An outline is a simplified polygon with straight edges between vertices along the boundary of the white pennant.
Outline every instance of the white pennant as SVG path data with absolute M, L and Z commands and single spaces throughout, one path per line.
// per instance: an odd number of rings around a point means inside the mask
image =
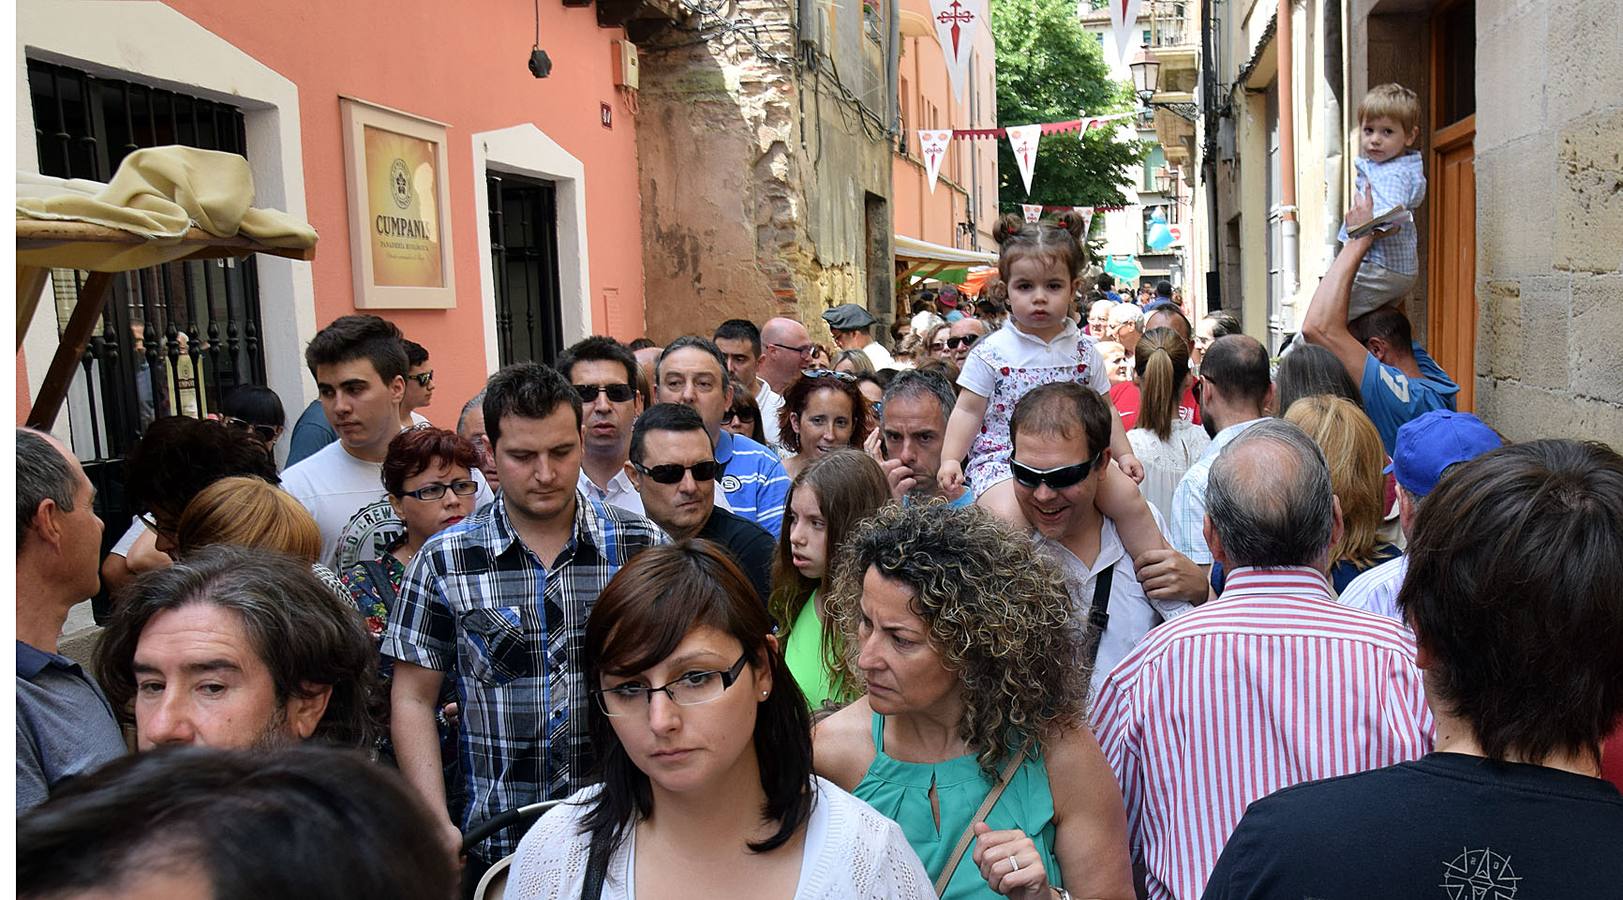
M 1119 58 L 1124 65 L 1128 62 L 1130 53 L 1136 45 L 1134 41 L 1141 0 L 1108 0 L 1111 26 Z
M 1041 131 L 1040 123 L 1020 126 L 1007 126 L 1005 130 L 1022 177 L 1026 193 L 1030 195 L 1036 154 Z
M 1091 223 L 1094 213 L 1094 207 L 1090 206 L 1077 206 L 1073 208 L 1075 212 L 1082 216 L 1084 223 L 1084 228 L 1083 232 L 1084 240 L 1091 232 Z
M 931 14 L 940 46 L 946 59 L 955 100 L 963 103 L 967 71 L 975 37 L 982 24 L 982 0 L 931 0 Z
M 952 130 L 918 130 L 921 153 L 926 165 L 928 185 L 931 193 L 933 193 L 944 157 L 952 138 Z
M 1023 212 L 1024 220 L 1028 223 L 1036 223 L 1040 221 L 1043 208 L 1042 204 L 1020 204 Z

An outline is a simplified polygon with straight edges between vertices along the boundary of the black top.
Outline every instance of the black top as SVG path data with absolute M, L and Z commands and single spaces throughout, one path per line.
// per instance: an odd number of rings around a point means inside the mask
M 771 534 L 756 523 L 718 506 L 713 509 L 711 515 L 696 537 L 712 541 L 726 549 L 755 586 L 763 604 L 767 602 L 771 584 L 771 572 L 776 543 Z
M 1208 882 L 1205 900 L 1237 898 L 1439 898 L 1443 900 L 1508 900 L 1512 898 L 1623 898 L 1623 795 L 1606 781 L 1540 766 L 1495 762 L 1461 754 L 1433 753 L 1417 761 L 1284 789 L 1252 804 L 1231 837 Z

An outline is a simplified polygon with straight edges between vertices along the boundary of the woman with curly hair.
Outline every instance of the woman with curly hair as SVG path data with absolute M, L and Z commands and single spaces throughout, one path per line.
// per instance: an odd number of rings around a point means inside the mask
M 786 663 L 814 711 L 830 699 L 840 703 L 854 698 L 855 692 L 838 677 L 845 667 L 838 663 L 844 644 L 836 637 L 832 643 L 818 594 L 831 563 L 852 529 L 889 499 L 888 485 L 880 465 L 862 451 L 841 449 L 808 466 L 792 481 L 773 569 L 769 611 L 779 627 Z
M 978 507 L 887 506 L 850 536 L 832 574 L 826 605 L 830 626 L 844 634 L 850 664 L 868 692 L 814 729 L 816 770 L 900 823 L 944 899 L 1007 896 L 1030 900 L 1079 896 L 1133 898 L 1125 818 L 1117 783 L 1084 719 L 1088 674 L 1063 577 L 1028 539 Z
M 785 391 L 779 417 L 779 435 L 784 447 L 793 454 L 782 459 L 787 476 L 793 478 L 809 464 L 837 450 L 862 447 L 870 429 L 868 418 L 868 402 L 860 390 L 857 377 L 849 374 L 823 369 L 806 371 Z

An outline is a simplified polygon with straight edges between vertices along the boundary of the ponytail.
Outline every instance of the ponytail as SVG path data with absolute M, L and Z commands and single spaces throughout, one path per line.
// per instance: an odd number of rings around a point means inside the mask
M 1135 427 L 1151 431 L 1162 441 L 1170 440 L 1173 423 L 1178 419 L 1183 383 L 1189 373 L 1189 345 L 1178 333 L 1168 328 L 1157 328 L 1145 333 L 1137 346 L 1135 366 L 1140 388 L 1140 407 Z

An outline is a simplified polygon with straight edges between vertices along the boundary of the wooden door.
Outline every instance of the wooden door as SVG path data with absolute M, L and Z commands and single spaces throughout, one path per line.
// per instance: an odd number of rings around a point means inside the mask
M 1437 132 L 1432 143 L 1430 173 L 1430 248 L 1428 301 L 1428 350 L 1437 362 L 1460 386 L 1456 407 L 1462 411 L 1474 410 L 1474 359 L 1477 313 L 1475 290 L 1475 244 L 1474 115 Z
M 1463 412 L 1474 409 L 1475 351 L 1477 300 L 1475 293 L 1476 214 L 1474 168 L 1475 51 L 1475 0 L 1449 0 L 1440 4 L 1431 19 L 1430 100 L 1430 128 L 1427 153 L 1428 195 L 1426 199 L 1428 232 L 1427 291 L 1427 347 L 1434 359 L 1460 386 L 1456 407 Z

